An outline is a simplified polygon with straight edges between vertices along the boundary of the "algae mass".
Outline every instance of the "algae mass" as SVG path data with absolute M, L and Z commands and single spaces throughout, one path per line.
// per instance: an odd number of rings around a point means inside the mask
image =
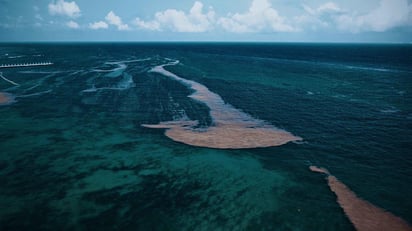
M 179 77 L 163 68 L 165 65 L 152 68 L 151 72 L 157 72 L 176 80 L 187 86 L 195 92 L 188 96 L 204 104 L 209 107 L 212 124 L 210 127 L 197 129 L 198 121 L 191 121 L 186 116 L 177 120 L 169 122 L 162 122 L 158 125 L 143 125 L 144 127 L 153 128 L 167 128 L 166 135 L 176 141 L 195 146 L 226 149 L 252 148 L 278 146 L 293 141 L 300 141 L 301 138 L 267 124 L 263 121 L 257 120 L 225 103 L 220 96 L 210 91 L 204 86 L 196 82 L 187 80 Z M 177 61 L 166 65 L 177 65 Z

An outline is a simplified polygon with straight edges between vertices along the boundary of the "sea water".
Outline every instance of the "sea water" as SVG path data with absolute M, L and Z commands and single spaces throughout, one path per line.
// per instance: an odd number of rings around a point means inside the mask
M 326 167 L 360 197 L 412 223 L 411 139 L 412 135 L 412 45 L 398 45 L 200 43 L 98 43 L 94 44 L 0 44 L 0 64 L 52 62 L 50 66 L 23 67 L 0 69 L 3 76 L 18 85 L 0 79 L 0 91 L 12 97 L 14 101 L 0 107 L 0 230 L 350 230 L 354 229 L 322 177 L 309 171 L 310 164 Z M 169 138 L 165 130 L 141 126 L 174 121 L 197 121 L 182 127 L 200 133 L 217 126 L 209 102 L 191 97 L 196 91 L 184 82 L 199 84 L 220 99 L 219 113 L 229 120 L 235 111 L 234 121 L 246 124 L 248 129 L 267 127 L 298 137 L 295 142 L 259 147 L 259 139 L 251 141 L 257 146 L 220 148 L 189 144 Z M 177 81 L 163 72 L 153 71 L 160 66 L 184 81 Z M 230 135 L 213 138 L 226 139 Z

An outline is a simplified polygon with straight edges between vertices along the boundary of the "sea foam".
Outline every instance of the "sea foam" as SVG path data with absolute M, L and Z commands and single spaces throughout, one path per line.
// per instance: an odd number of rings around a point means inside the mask
M 256 148 L 261 147 L 279 146 L 292 141 L 298 141 L 303 140 L 299 137 L 295 136 L 288 132 L 277 128 L 261 120 L 256 119 L 226 103 L 220 96 L 212 92 L 205 86 L 194 81 L 182 78 L 164 69 L 165 66 L 175 65 L 179 63 L 177 60 L 168 64 L 160 65 L 151 69 L 150 72 L 158 73 L 177 81 L 181 83 L 194 91 L 189 97 L 205 104 L 210 110 L 210 115 L 212 119 L 212 125 L 206 128 L 197 128 L 198 122 L 187 119 L 174 121 L 162 122 L 156 125 L 151 125 L 143 124 L 142 126 L 150 128 L 160 128 L 167 129 L 165 135 L 175 141 L 195 146 L 224 149 Z

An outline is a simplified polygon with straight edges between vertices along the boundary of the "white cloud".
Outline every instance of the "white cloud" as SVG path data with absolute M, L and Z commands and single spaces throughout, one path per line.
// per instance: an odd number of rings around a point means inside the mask
M 342 31 L 356 33 L 368 31 L 383 32 L 398 27 L 406 26 L 412 24 L 412 3 L 410 6 L 407 0 L 381 0 L 376 8 L 364 13 L 360 13 L 340 8 L 336 3 L 330 2 L 324 4 L 315 9 L 313 9 L 306 5 L 302 6 L 305 10 L 306 14 L 295 18 L 297 24 L 304 28 L 308 26 L 313 29 L 316 30 L 320 28 L 336 28 Z
M 140 19 L 141 18 L 137 18 L 134 20 L 134 24 L 138 27 L 142 29 L 152 30 L 159 31 L 160 31 L 161 26 L 159 22 L 157 21 L 147 21 L 147 22 Z
M 89 26 L 89 28 L 95 30 L 102 29 L 106 29 L 108 28 L 108 24 L 107 23 L 103 21 L 99 21 L 99 22 L 90 23 Z
M 383 32 L 393 28 L 406 25 L 410 22 L 412 13 L 411 9 L 412 5 L 409 5 L 407 0 L 381 0 L 379 6 L 375 9 L 366 14 L 360 15 L 350 15 L 348 14 L 342 15 L 337 18 L 337 23 L 340 29 L 349 31 L 353 32 L 368 31 Z
M 77 2 L 66 2 L 63 0 L 56 0 L 58 1 L 54 1 L 48 5 L 48 9 L 50 14 L 53 15 L 60 15 L 67 16 L 71 18 L 75 18 L 80 16 L 80 9 L 76 3 Z
M 36 14 L 35 17 L 35 19 L 42 21 L 45 20 L 43 18 L 40 14 Z
M 319 6 L 317 10 L 316 10 L 318 14 L 326 13 L 331 12 L 341 12 L 342 10 L 336 3 L 332 2 L 328 2 L 324 4 Z
M 169 30 L 177 32 L 204 32 L 212 30 L 215 19 L 215 11 L 211 8 L 205 13 L 203 13 L 203 5 L 200 1 L 196 1 L 188 13 L 174 9 L 169 9 L 155 14 L 155 19 L 151 21 L 144 21 L 139 18 L 135 18 L 134 24 L 138 27 L 142 29 L 155 30 Z
M 306 30 L 309 28 L 313 30 L 317 30 L 320 28 L 324 29 L 335 25 L 336 17 L 340 15 L 345 13 L 345 11 L 339 7 L 336 3 L 332 2 L 327 2 L 314 9 L 307 5 L 302 5 L 303 9 L 305 10 L 305 14 L 301 15 L 302 16 L 295 17 L 295 22 L 297 23 L 301 30 Z
M 65 24 L 70 28 L 74 29 L 78 29 L 79 28 L 79 24 L 77 22 L 73 21 L 70 21 Z
M 247 13 L 240 13 L 230 14 L 226 17 L 219 18 L 218 24 L 222 26 L 227 31 L 240 33 L 247 32 L 273 31 L 278 32 L 289 32 L 296 31 L 296 29 L 290 25 L 286 23 L 286 19 L 279 15 L 276 9 L 272 8 L 271 3 L 267 0 L 253 0 L 253 1 Z
M 129 26 L 128 25 L 123 23 L 121 18 L 118 16 L 112 11 L 110 11 L 106 16 L 105 18 L 107 22 L 111 25 L 112 25 L 116 26 L 118 30 L 130 30 Z
M 342 13 L 345 11 L 339 7 L 336 3 L 332 2 L 328 2 L 319 6 L 318 8 L 314 9 L 310 7 L 307 5 L 302 5 L 305 11 L 306 12 L 310 15 L 315 16 L 321 16 L 325 14 L 329 14 Z

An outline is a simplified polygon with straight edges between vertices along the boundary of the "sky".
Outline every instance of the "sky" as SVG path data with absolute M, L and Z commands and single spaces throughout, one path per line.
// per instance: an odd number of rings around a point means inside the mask
M 175 1 L 153 0 L 0 0 L 0 41 L 160 41 L 215 41 L 314 42 L 395 43 L 412 43 L 412 0 L 256 0 L 238 0 L 234 1 L 210 0 L 183 0 Z

